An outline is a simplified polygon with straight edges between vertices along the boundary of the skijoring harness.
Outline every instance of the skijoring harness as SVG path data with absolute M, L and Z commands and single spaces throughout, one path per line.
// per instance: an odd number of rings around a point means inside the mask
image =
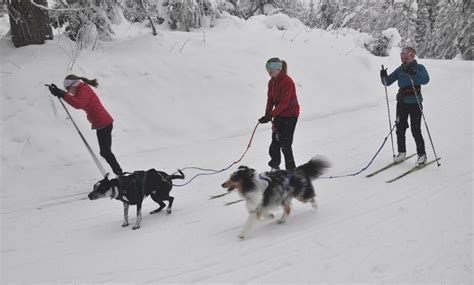
M 410 95 L 414 95 L 421 94 L 421 85 L 415 85 L 414 87 L 412 86 L 400 88 L 399 89 L 398 93 L 401 94 L 402 94 L 402 96 Z

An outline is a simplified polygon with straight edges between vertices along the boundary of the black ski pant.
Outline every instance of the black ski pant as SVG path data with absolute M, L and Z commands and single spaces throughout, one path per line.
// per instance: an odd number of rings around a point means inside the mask
M 398 102 L 397 105 L 397 119 L 396 132 L 397 136 L 398 152 L 406 152 L 406 136 L 405 138 L 406 129 L 409 127 L 408 122 L 408 117 L 410 117 L 411 132 L 415 140 L 418 155 L 422 155 L 425 154 L 425 145 L 421 130 L 422 109 L 422 105 L 414 104 L 406 104 Z
M 112 170 L 116 175 L 120 175 L 122 172 L 122 170 L 114 155 L 111 150 L 112 142 L 112 137 L 111 135 L 113 127 L 113 123 L 101 129 L 97 129 L 97 136 L 100 149 L 100 155 L 105 159 L 112 169 Z
M 285 166 L 287 170 L 293 170 L 296 168 L 294 159 L 293 155 L 292 146 L 294 134 L 298 117 L 280 117 L 278 116 L 274 118 L 273 123 L 272 141 L 269 150 L 269 152 L 271 159 L 268 165 L 273 168 L 278 168 L 281 162 L 281 153 L 282 151 L 285 159 Z

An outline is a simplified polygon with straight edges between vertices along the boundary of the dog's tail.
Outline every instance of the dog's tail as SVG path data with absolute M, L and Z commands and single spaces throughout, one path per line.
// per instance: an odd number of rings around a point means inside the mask
M 169 176 L 170 181 L 171 180 L 178 179 L 184 179 L 185 177 L 184 173 L 180 170 L 178 169 L 179 174 L 174 174 Z
M 330 167 L 330 164 L 324 159 L 315 157 L 305 164 L 299 166 L 295 169 L 295 173 L 299 173 L 310 179 L 315 179 L 322 175 L 325 171 L 326 169 Z

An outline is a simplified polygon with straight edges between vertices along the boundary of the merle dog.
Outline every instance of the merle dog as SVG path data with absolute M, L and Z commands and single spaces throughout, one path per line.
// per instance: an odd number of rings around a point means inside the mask
M 291 211 L 291 203 L 294 198 L 304 203 L 309 202 L 313 208 L 317 209 L 317 204 L 315 198 L 316 195 L 312 181 L 321 175 L 330 166 L 326 160 L 318 158 L 313 158 L 307 163 L 297 167 L 294 171 L 281 170 L 270 172 L 266 172 L 258 174 L 254 169 L 244 166 L 240 166 L 236 172 L 232 173 L 228 180 L 223 183 L 222 187 L 232 191 L 236 189 L 240 196 L 245 200 L 248 213 L 247 221 L 239 237 L 245 239 L 255 224 L 260 219 L 271 219 L 275 216 L 269 212 L 280 207 L 284 209 L 282 217 L 278 221 L 279 224 L 285 222 Z
M 184 174 L 179 170 L 177 175 L 168 175 L 167 173 L 153 169 L 145 171 L 136 171 L 132 173 L 125 173 L 116 178 L 109 180 L 107 176 L 95 184 L 92 192 L 88 196 L 90 200 L 95 200 L 101 198 L 114 198 L 123 202 L 124 212 L 124 220 L 122 227 L 128 226 L 128 213 L 129 205 L 137 205 L 137 217 L 135 226 L 131 229 L 136 229 L 140 228 L 140 224 L 142 219 L 141 210 L 143 200 L 150 195 L 153 200 L 160 206 L 149 214 L 159 213 L 166 205 L 163 201 L 168 201 L 167 213 L 171 214 L 174 197 L 169 195 L 173 185 L 172 182 L 173 179 L 185 179 Z

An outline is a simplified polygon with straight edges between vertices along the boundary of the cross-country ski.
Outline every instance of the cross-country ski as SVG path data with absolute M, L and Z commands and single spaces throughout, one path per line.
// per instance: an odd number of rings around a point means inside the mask
M 441 158 L 439 158 L 425 163 L 421 165 L 417 165 L 403 173 L 385 182 L 390 183 L 391 183 L 400 179 L 401 178 L 405 177 L 406 175 L 411 174 L 432 164 L 435 162 L 439 161 Z
M 417 154 L 412 154 L 406 157 L 401 161 L 397 162 L 393 162 L 373 172 L 366 175 L 368 178 L 376 175 L 392 167 L 401 163 L 406 160 L 410 159 L 410 158 L 415 156 Z

